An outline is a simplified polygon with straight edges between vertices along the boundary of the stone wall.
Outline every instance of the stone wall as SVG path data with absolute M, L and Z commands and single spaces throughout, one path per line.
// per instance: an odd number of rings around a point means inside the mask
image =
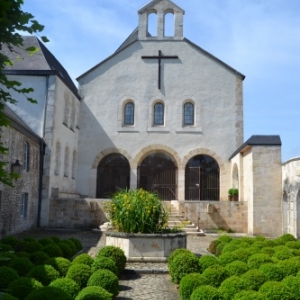
M 49 227 L 54 228 L 60 228 L 91 229 L 96 228 L 104 223 L 108 221 L 105 215 L 104 210 L 105 202 L 109 201 L 106 199 L 92 199 L 88 198 L 82 199 L 64 199 L 52 198 L 50 201 L 50 206 Z
M 9 148 L 8 155 L 0 157 L 0 161 L 7 162 L 6 172 L 10 173 L 11 164 L 15 162 L 18 158 L 23 166 L 23 160 L 24 142 L 28 143 L 29 147 L 29 171 L 22 170 L 20 178 L 14 181 L 14 186 L 13 188 L 3 184 L 0 184 L 0 190 L 1 194 L 0 201 L 0 237 L 30 229 L 37 225 L 39 195 L 38 191 L 39 183 L 39 155 L 40 149 L 39 142 L 12 127 L 1 127 L 1 140 L 4 146 L 5 147 Z M 22 216 L 21 213 L 21 206 L 22 196 L 25 192 L 28 194 L 28 200 L 26 214 Z
M 180 202 L 179 211 L 185 214 L 185 217 L 191 221 L 201 229 L 204 230 L 217 229 L 232 230 L 238 233 L 247 233 L 247 220 L 248 206 L 246 202 L 216 201 L 188 201 L 184 202 Z

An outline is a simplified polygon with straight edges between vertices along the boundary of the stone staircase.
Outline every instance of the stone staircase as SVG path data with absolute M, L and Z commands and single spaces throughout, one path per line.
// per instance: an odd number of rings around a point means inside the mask
M 167 204 L 169 210 L 169 214 L 168 227 L 171 228 L 178 228 L 184 231 L 189 235 L 196 236 L 205 236 L 205 233 L 193 223 L 189 220 L 188 220 L 184 217 L 184 213 L 180 212 L 176 206 L 174 204 L 170 203 L 171 204 Z

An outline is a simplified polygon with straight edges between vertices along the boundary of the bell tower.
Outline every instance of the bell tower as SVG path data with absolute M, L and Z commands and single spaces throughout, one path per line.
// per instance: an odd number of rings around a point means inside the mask
M 186 13 L 182 9 L 171 1 L 167 0 L 153 0 L 148 4 L 146 5 L 138 11 L 139 17 L 139 34 L 138 36 L 139 40 L 183 40 L 183 15 Z M 172 14 L 174 18 L 172 34 L 171 36 L 165 34 L 166 18 L 166 14 Z M 157 22 L 156 29 L 156 35 L 149 35 L 149 16 L 155 13 Z

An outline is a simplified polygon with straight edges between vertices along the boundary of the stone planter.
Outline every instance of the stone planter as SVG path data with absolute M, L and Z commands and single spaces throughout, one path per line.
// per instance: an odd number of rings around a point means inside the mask
M 106 238 L 106 245 L 110 245 L 120 247 L 124 252 L 126 256 L 128 261 L 134 261 L 163 262 L 167 261 L 167 259 L 171 252 L 179 248 L 186 248 L 187 242 L 187 234 L 184 232 L 168 234 L 130 234 L 115 232 L 111 232 L 107 231 L 109 232 L 105 232 Z

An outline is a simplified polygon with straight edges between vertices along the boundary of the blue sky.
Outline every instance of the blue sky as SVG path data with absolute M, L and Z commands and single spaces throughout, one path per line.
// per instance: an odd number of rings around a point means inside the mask
M 277 134 L 281 136 L 282 142 L 282 160 L 285 161 L 293 157 L 300 156 L 300 24 L 300 0 L 174 0 L 175 3 L 185 10 L 184 25 L 184 36 L 246 76 L 244 83 L 244 137 L 245 141 L 253 134 Z M 23 10 L 32 13 L 41 24 L 45 25 L 45 29 L 42 35 L 46 35 L 50 40 L 46 45 L 68 71 L 70 76 L 74 79 L 113 53 L 128 36 L 138 26 L 138 18 L 137 11 L 150 1 L 144 0 L 90 0 L 86 1 L 78 0 L 50 0 L 24 0 Z

